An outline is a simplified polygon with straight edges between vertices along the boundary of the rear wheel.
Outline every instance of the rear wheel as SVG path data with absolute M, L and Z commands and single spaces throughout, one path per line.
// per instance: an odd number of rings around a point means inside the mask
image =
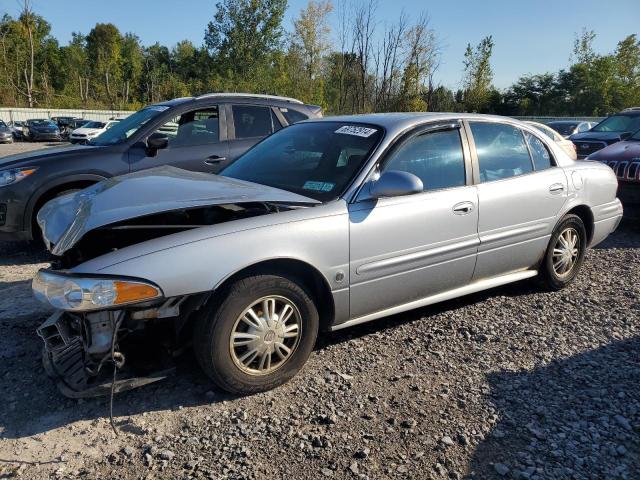
M 302 286 L 290 279 L 273 275 L 258 275 L 237 281 L 228 287 L 220 300 L 206 309 L 197 321 L 194 332 L 194 347 L 199 363 L 207 375 L 222 389 L 236 394 L 251 394 L 275 388 L 291 379 L 303 366 L 311 353 L 317 337 L 319 321 L 317 309 L 310 296 Z
M 584 225 L 580 217 L 573 215 L 566 215 L 553 232 L 542 264 L 539 278 L 544 286 L 551 290 L 559 290 L 565 287 L 575 279 L 582 265 L 586 251 L 587 237 Z

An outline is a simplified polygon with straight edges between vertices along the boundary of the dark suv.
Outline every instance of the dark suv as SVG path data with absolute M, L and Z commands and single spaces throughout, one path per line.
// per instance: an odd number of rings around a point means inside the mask
M 636 130 L 640 129 L 640 106 L 626 109 L 619 113 L 608 117 L 586 132 L 574 134 L 568 138 L 575 143 L 578 159 L 583 159 L 599 150 L 617 142 L 628 139 Z
M 0 238 L 19 239 L 33 239 L 36 235 L 35 216 L 45 201 L 71 191 L 78 190 L 110 177 L 167 164 L 189 170 L 216 173 L 266 136 L 288 125 L 309 118 L 323 115 L 320 107 L 304 104 L 298 100 L 273 96 L 245 94 L 207 94 L 197 97 L 181 98 L 148 106 L 124 119 L 92 140 L 85 146 L 72 146 L 43 150 L 0 158 Z

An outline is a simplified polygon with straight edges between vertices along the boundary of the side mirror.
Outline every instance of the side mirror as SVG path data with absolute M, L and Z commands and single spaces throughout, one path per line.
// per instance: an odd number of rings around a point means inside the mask
M 632 136 L 633 132 L 625 132 L 620 135 L 622 141 L 626 140 Z
M 370 198 L 392 197 L 410 195 L 423 192 L 423 181 L 415 175 L 404 171 L 389 170 L 382 173 L 378 180 L 370 182 L 369 193 Z
M 164 134 L 157 132 L 155 132 L 148 137 L 146 143 L 146 148 L 148 156 L 154 156 L 157 154 L 157 150 L 167 148 L 169 141 L 168 137 Z

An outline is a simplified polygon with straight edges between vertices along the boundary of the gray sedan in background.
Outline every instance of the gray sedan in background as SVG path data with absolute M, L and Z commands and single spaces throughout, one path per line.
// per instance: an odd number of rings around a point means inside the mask
M 45 367 L 68 396 L 98 395 L 110 391 L 111 371 L 104 366 L 122 367 L 115 391 L 163 378 L 164 371 L 135 370 L 136 357 L 152 357 L 142 351 L 155 348 L 163 359 L 191 344 L 204 371 L 220 388 L 243 395 L 266 390 L 286 382 L 304 366 L 320 331 L 336 330 L 508 283 L 536 277 L 545 288 L 558 291 L 577 276 L 587 250 L 607 237 L 622 219 L 622 205 L 616 197 L 617 181 L 611 169 L 597 162 L 574 162 L 553 142 L 530 125 L 507 118 L 465 114 L 376 114 L 311 120 L 291 126 L 268 137 L 217 175 L 163 167 L 113 178 L 46 203 L 37 217 L 46 243 L 59 258 L 52 268 L 40 271 L 32 283 L 36 297 L 58 309 L 37 331 L 44 341 Z

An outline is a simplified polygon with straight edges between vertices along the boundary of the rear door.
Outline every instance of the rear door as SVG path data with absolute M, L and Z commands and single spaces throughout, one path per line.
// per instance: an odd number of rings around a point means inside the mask
M 229 162 L 229 147 L 226 134 L 224 110 L 217 105 L 210 105 L 184 112 L 165 122 L 153 132 L 166 135 L 169 140 L 168 147 L 157 151 L 155 156 L 150 156 L 143 144 L 136 144 L 130 150 L 130 162 L 132 172 L 162 165 L 169 165 L 188 170 L 216 173 Z
M 474 163 L 474 178 L 477 184 L 479 205 L 478 230 L 480 241 L 474 279 L 486 278 L 535 266 L 544 254 L 558 215 L 567 198 L 567 180 L 563 170 L 556 165 L 550 150 L 540 138 L 511 124 L 485 121 L 472 121 L 467 124 Z
M 227 124 L 227 132 L 229 140 L 229 161 L 233 161 L 246 151 L 268 135 L 282 128 L 282 125 L 272 107 L 265 105 L 237 104 L 226 104 Z

